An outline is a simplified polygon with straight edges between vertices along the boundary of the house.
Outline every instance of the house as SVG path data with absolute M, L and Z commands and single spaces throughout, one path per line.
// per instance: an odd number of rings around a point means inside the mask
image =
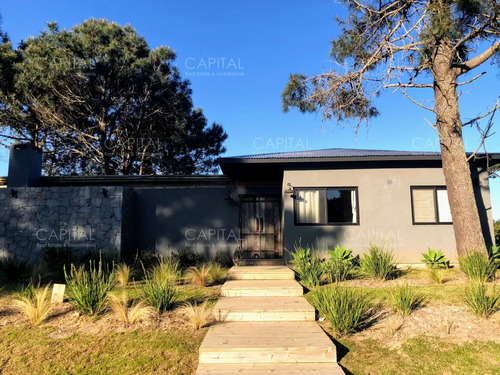
M 8 188 L 0 189 L 0 248 L 6 253 L 37 259 L 46 247 L 66 247 L 78 252 L 108 248 L 116 249 L 124 255 L 140 249 L 153 249 L 161 253 L 172 250 L 190 250 L 212 256 L 220 252 L 231 256 L 236 249 L 241 249 L 247 258 L 286 259 L 296 243 L 311 244 L 320 249 L 332 248 L 337 244 L 351 248 L 355 254 L 365 251 L 370 243 L 384 244 L 393 249 L 399 263 L 420 263 L 422 253 L 429 247 L 443 250 L 452 260 L 455 253 L 455 240 L 442 169 L 440 153 L 349 149 L 332 149 L 219 158 L 222 175 L 197 176 L 76 176 L 44 177 L 40 175 L 41 159 L 37 148 L 18 146 L 11 149 L 9 176 L 0 180 Z M 486 242 L 492 244 L 494 237 L 486 156 L 480 154 L 470 162 L 479 213 Z M 500 154 L 488 154 L 490 164 L 499 163 Z

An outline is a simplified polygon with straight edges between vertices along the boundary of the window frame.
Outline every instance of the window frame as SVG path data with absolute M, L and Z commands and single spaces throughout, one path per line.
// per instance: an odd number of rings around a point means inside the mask
M 360 226 L 359 197 L 359 192 L 357 186 L 340 186 L 318 187 L 311 187 L 304 186 L 300 187 L 295 187 L 294 190 L 295 190 L 294 194 L 299 192 L 301 190 L 310 190 L 325 191 L 325 197 L 324 214 L 327 221 L 329 219 L 328 218 L 327 190 L 344 190 L 355 191 L 356 199 L 356 211 L 357 223 L 338 223 L 334 222 L 314 223 L 302 223 L 298 222 L 297 211 L 297 198 L 293 199 L 294 222 L 294 226 Z
M 412 225 L 453 225 L 453 221 L 447 222 L 443 222 L 439 221 L 439 210 L 438 197 L 437 192 L 440 190 L 448 191 L 445 185 L 411 185 L 410 188 L 410 197 L 411 209 Z M 433 190 L 434 203 L 434 207 L 436 220 L 435 222 L 415 222 L 415 212 L 414 199 L 413 190 L 430 190 Z

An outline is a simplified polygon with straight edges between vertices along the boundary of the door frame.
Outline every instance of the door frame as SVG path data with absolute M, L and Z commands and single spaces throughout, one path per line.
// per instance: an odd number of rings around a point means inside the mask
M 264 198 L 264 203 L 268 200 L 276 203 L 278 211 L 277 226 L 277 239 L 278 257 L 272 259 L 283 259 L 283 246 L 282 223 L 282 199 L 281 195 L 277 194 L 243 194 L 238 196 L 238 205 L 239 213 L 238 211 L 239 222 L 238 226 L 239 232 L 239 246 L 244 255 L 245 251 L 242 247 L 243 242 L 242 225 L 242 203 L 247 199 Z

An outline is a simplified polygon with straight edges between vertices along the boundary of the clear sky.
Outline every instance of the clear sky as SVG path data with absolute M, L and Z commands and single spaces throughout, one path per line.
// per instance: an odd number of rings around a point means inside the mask
M 369 129 L 362 128 L 356 137 L 348 126 L 342 128 L 333 123 L 322 123 L 320 115 L 303 115 L 296 112 L 283 113 L 280 96 L 290 73 L 314 74 L 333 65 L 329 57 L 330 41 L 339 30 L 333 18 L 344 15 L 343 7 L 334 1 L 322 0 L 301 1 L 199 0 L 84 1 L 80 0 L 27 0 L 0 3 L 0 13 L 3 18 L 2 28 L 16 45 L 21 39 L 38 35 L 48 21 L 57 21 L 61 28 L 69 28 L 89 18 L 105 18 L 123 25 L 129 23 L 144 37 L 152 48 L 166 44 L 177 52 L 177 65 L 183 75 L 191 81 L 195 106 L 202 107 L 209 121 L 221 123 L 228 134 L 226 156 L 259 153 L 295 151 L 333 147 L 433 151 L 440 151 L 437 135 L 424 120 L 433 121 L 432 113 L 418 108 L 402 95 L 387 90 L 377 101 L 380 116 L 370 122 Z M 461 99 L 462 116 L 464 120 L 472 118 L 493 105 L 499 94 L 500 75 L 497 66 L 488 65 L 478 69 L 488 72 L 481 79 L 463 88 Z M 494 218 L 500 219 L 500 179 L 490 180 Z M 464 141 L 468 151 L 474 151 L 481 138 L 475 129 L 465 129 Z M 496 134 L 487 140 L 488 152 L 500 152 L 500 137 Z M 3 150 L 0 161 L 0 175 L 7 175 L 7 153 Z M 420 91 L 415 94 L 420 98 L 430 98 L 431 92 Z

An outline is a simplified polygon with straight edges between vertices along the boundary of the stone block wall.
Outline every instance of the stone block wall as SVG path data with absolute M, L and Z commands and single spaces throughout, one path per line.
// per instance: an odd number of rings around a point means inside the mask
M 28 260 L 31 264 L 40 261 L 44 247 L 65 247 L 71 249 L 77 257 L 91 251 L 110 250 L 122 253 L 124 244 L 128 243 L 127 236 L 130 236 L 132 221 L 131 214 L 132 194 L 129 188 L 118 186 L 101 186 L 97 187 L 25 187 L 0 189 L 0 256 L 11 255 Z

